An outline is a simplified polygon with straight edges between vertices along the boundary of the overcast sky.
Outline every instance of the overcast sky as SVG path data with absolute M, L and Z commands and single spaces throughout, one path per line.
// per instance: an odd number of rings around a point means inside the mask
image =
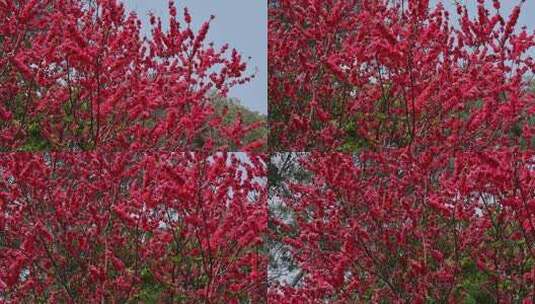
M 522 26 L 526 26 L 528 33 L 532 33 L 535 29 L 535 0 L 526 0 L 522 7 L 516 28 L 517 32 Z M 518 0 L 502 0 L 501 3 L 500 13 L 504 18 L 507 21 L 514 7 L 522 1 Z M 443 2 L 445 8 L 452 13 L 453 20 L 456 22 L 457 18 L 455 0 L 431 0 L 429 5 L 434 6 L 439 2 Z M 473 17 L 477 16 L 477 0 L 457 0 L 461 3 L 466 5 L 469 11 L 469 14 Z M 495 12 L 491 0 L 486 0 L 486 6 L 490 8 L 491 14 Z M 530 56 L 535 57 L 535 48 L 532 48 L 527 54 Z M 457 26 L 456 23 L 453 25 Z
M 530 32 L 535 29 L 535 0 L 527 0 L 523 5 L 521 14 L 519 18 L 518 25 L 521 26 L 527 26 Z M 500 12 L 502 16 L 507 17 L 509 16 L 514 6 L 520 3 L 520 0 L 502 0 Z M 455 7 L 456 0 L 431 0 L 429 5 L 433 6 L 437 4 L 438 2 L 442 2 L 447 9 L 452 12 L 455 12 Z M 460 3 L 466 4 L 472 16 L 476 16 L 477 0 L 459 0 Z M 490 8 L 492 13 L 494 12 L 491 0 L 486 0 L 486 6 Z M 451 16 L 456 16 L 456 13 L 455 13 Z
M 233 88 L 229 96 L 239 98 L 241 103 L 250 109 L 266 114 L 267 110 L 267 8 L 266 1 L 258 0 L 180 0 L 175 1 L 178 13 L 182 16 L 183 8 L 187 6 L 192 16 L 193 23 L 196 29 L 213 14 L 217 18 L 212 21 L 210 31 L 208 35 L 208 41 L 213 41 L 218 47 L 228 42 L 231 48 L 236 48 L 242 55 L 245 60 L 250 56 L 248 72 L 256 72 L 256 78 L 249 83 Z M 128 9 L 136 11 L 142 20 L 145 27 L 148 23 L 148 12 L 151 11 L 162 18 L 162 24 L 168 24 L 168 0 L 123 0 Z

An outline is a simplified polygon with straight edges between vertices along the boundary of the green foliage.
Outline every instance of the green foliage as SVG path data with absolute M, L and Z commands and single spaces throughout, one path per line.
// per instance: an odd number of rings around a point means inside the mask
M 47 150 L 50 150 L 51 146 L 49 142 L 41 135 L 41 130 L 38 122 L 31 122 L 28 127 L 28 135 L 27 140 L 23 146 L 21 150 L 24 151 L 31 152 Z
M 495 303 L 493 297 L 490 293 L 485 287 L 489 282 L 489 275 L 482 271 L 478 269 L 478 268 L 473 260 L 469 258 L 465 258 L 462 262 L 462 268 L 464 280 L 461 284 L 457 291 L 464 295 L 466 304 L 472 304 Z
M 148 304 L 153 303 L 160 303 L 161 298 L 162 294 L 165 290 L 165 286 L 164 286 L 156 280 L 148 267 L 144 267 L 141 272 L 141 278 L 143 282 L 142 287 L 138 294 L 136 295 L 135 300 Z
M 350 120 L 344 127 L 344 132 L 345 130 L 346 137 L 344 142 L 339 149 L 342 152 L 357 152 L 365 148 L 369 148 L 370 146 L 369 142 L 364 138 L 360 137 L 357 133 L 357 129 L 355 124 L 355 120 Z

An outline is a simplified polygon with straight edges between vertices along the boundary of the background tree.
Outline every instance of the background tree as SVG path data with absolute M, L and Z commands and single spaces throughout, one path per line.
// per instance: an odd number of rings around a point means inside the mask
M 259 145 L 263 151 L 267 150 L 267 139 L 268 129 L 266 116 L 258 112 L 252 111 L 240 104 L 240 100 L 233 98 L 227 98 L 220 96 L 214 96 L 213 101 L 215 112 L 222 117 L 222 124 L 226 126 L 234 124 L 241 124 L 243 127 L 243 136 L 239 138 L 242 141 L 235 143 L 229 143 L 230 149 L 232 151 L 237 151 L 242 143 L 244 144 Z M 225 143 L 223 138 L 221 145 Z M 215 137 L 216 133 L 211 136 Z
M 268 284 L 276 284 L 279 282 L 288 282 L 292 285 L 296 285 L 299 281 L 302 273 L 293 259 L 290 249 L 284 242 L 283 239 L 288 236 L 296 233 L 296 230 L 288 229 L 294 222 L 294 215 L 290 207 L 284 204 L 284 201 L 293 195 L 288 185 L 293 182 L 304 182 L 310 178 L 310 174 L 304 168 L 300 167 L 299 159 L 303 158 L 304 155 L 300 153 L 276 153 L 271 155 L 270 161 L 268 164 L 268 179 L 269 185 L 268 194 L 268 212 L 269 218 L 266 245 L 269 251 Z

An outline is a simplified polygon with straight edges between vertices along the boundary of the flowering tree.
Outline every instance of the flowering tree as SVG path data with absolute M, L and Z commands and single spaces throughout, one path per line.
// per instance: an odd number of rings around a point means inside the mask
M 535 200 L 534 152 L 491 151 L 462 153 L 455 156 L 433 157 L 429 154 L 416 159 L 405 153 L 384 156 L 362 153 L 358 156 L 333 153 L 313 153 L 301 157 L 300 163 L 313 178 L 287 181 L 288 194 L 280 196 L 280 204 L 286 208 L 288 214 L 270 219 L 276 228 L 274 238 L 286 247 L 298 271 L 290 272 L 282 279 L 272 282 L 270 294 L 273 303 L 330 303 L 377 302 L 406 303 L 482 301 L 486 303 L 517 302 L 534 297 L 533 257 L 535 236 L 533 204 Z
M 529 131 L 525 121 L 534 113 L 533 94 L 527 92 L 527 76 L 535 70 L 535 63 L 528 53 L 535 43 L 534 35 L 525 29 L 515 30 L 523 1 L 516 6 L 508 19 L 500 14 L 500 1 L 492 1 L 493 7 L 489 7 L 489 1 L 478 1 L 477 16 L 470 18 L 467 8 L 457 3 L 458 25 L 450 21 L 450 15 L 440 3 L 435 7 L 429 7 L 427 0 L 395 1 L 339 1 L 277 0 L 270 2 L 269 23 L 269 70 L 270 144 L 273 151 L 333 150 L 354 151 L 364 148 L 372 150 L 436 142 L 463 143 L 475 149 L 511 141 L 503 133 L 514 133 L 523 145 L 528 145 L 533 137 L 533 125 Z
M 0 159 L 0 301 L 8 303 L 32 302 L 69 303 L 128 303 L 132 302 L 155 303 L 261 303 L 265 301 L 265 260 L 262 247 L 262 238 L 267 222 L 265 171 L 263 155 L 219 153 L 209 156 L 198 153 L 125 153 L 87 153 L 83 154 L 57 153 L 38 154 L 16 153 L 3 155 Z
M 228 51 L 228 44 L 218 49 L 205 41 L 211 20 L 205 22 L 197 33 L 192 30 L 190 13 L 184 10 L 182 23 L 177 16 L 177 11 L 172 0 L 169 4 L 170 22 L 165 31 L 159 18 L 151 15 L 151 38 L 140 38 L 141 24 L 135 13 L 125 14 L 124 5 L 115 0 L 82 1 L 78 0 L 49 0 L 45 1 L 25 0 L 21 1 L 0 1 L 0 150 L 4 151 L 25 150 L 115 150 L 153 148 L 172 150 L 226 149 L 237 147 L 248 150 L 260 147 L 262 139 L 244 144 L 240 139 L 258 124 L 245 125 L 238 116 L 230 125 L 221 123 L 222 115 L 213 109 L 210 96 L 225 96 L 231 87 L 248 81 L 251 77 L 244 74 L 247 67 L 236 50 Z

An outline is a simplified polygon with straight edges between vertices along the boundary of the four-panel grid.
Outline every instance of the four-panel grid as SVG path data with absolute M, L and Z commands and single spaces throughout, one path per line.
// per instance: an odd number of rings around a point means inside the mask
M 528 12 L 535 10 L 533 1 L 359 0 L 178 1 L 154 0 L 0 0 L 0 303 L 292 303 L 535 303 L 535 25 Z

